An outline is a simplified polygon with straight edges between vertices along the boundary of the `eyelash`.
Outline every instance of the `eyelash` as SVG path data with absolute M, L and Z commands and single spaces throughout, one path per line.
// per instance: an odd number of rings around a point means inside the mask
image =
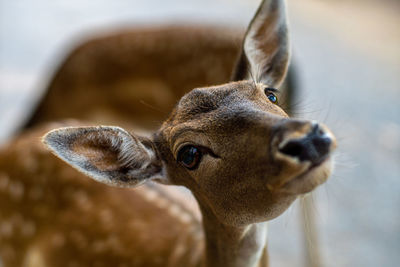
M 209 155 L 214 158 L 220 158 L 219 156 L 215 154 L 212 150 L 206 147 L 193 145 L 188 144 L 179 149 L 177 157 L 177 162 L 189 170 L 193 170 L 197 169 L 197 168 L 201 162 L 204 155 Z M 184 156 L 185 152 L 189 152 L 189 151 L 193 153 L 193 162 L 183 162 L 185 161 Z M 185 155 L 190 157 L 192 155 Z

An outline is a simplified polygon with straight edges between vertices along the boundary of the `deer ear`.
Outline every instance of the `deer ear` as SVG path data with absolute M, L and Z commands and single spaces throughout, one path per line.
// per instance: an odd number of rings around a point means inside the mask
M 244 39 L 242 52 L 233 75 L 233 81 L 255 79 L 257 82 L 261 82 L 271 87 L 279 87 L 285 77 L 287 71 L 289 58 L 289 42 L 287 26 L 286 13 L 284 0 L 263 0 L 259 8 L 251 22 Z
M 165 180 L 163 164 L 157 156 L 155 147 L 150 139 L 143 138 L 132 135 L 120 128 L 100 126 L 101 127 L 72 127 L 56 129 L 48 133 L 43 137 L 43 141 L 50 149 L 57 156 L 81 172 L 98 181 L 103 183 L 121 187 L 133 187 L 151 179 Z

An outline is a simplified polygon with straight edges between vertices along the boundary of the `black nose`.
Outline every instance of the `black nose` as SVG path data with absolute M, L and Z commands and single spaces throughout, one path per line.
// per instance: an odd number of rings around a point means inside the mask
M 284 145 L 284 147 L 280 148 L 280 152 L 289 156 L 296 157 L 301 161 L 311 161 L 312 165 L 317 165 L 323 161 L 324 161 L 330 150 L 330 146 L 332 142 L 331 138 L 316 124 L 313 127 L 311 132 L 304 137 L 299 139 L 295 139 L 290 141 Z

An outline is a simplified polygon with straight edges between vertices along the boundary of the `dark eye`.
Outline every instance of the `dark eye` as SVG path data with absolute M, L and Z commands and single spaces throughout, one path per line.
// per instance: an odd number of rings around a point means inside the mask
M 180 149 L 178 153 L 177 160 L 177 161 L 185 167 L 190 170 L 193 170 L 197 168 L 201 160 L 202 156 L 202 154 L 200 150 L 194 146 L 190 145 L 187 145 Z
M 272 103 L 277 104 L 278 104 L 278 100 L 277 96 L 271 91 L 277 91 L 276 89 L 272 88 L 265 88 L 265 93 L 267 97 Z

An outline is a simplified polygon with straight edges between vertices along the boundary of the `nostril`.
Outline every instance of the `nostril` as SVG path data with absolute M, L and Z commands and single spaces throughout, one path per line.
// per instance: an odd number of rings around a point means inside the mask
M 292 141 L 288 142 L 285 146 L 280 149 L 279 149 L 281 153 L 294 157 L 298 157 L 300 158 L 304 151 L 304 146 L 300 141 L 296 140 L 297 141 Z
M 330 149 L 330 144 L 331 146 L 332 140 L 328 137 L 314 137 L 312 140 L 312 144 L 313 144 L 316 150 L 320 156 L 324 156 L 328 154 Z
M 318 123 L 315 123 L 312 129 L 311 134 L 313 134 L 317 136 L 323 136 L 325 133 L 325 131 L 320 127 Z
M 279 149 L 280 152 L 288 156 L 297 158 L 301 161 L 310 161 L 313 165 L 317 165 L 325 160 L 327 156 L 330 152 L 330 147 L 332 140 L 328 136 L 324 135 L 319 135 L 314 131 L 303 138 L 299 139 L 292 140 L 286 143 L 283 147 Z

